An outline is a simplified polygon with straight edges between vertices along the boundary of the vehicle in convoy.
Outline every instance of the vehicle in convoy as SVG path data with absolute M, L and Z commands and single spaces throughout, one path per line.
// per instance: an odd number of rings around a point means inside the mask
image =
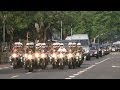
M 99 49 L 97 47 L 93 46 L 91 47 L 90 48 L 90 56 L 93 57 L 99 58 Z
M 110 53 L 109 48 L 107 45 L 103 45 L 104 54 L 106 55 Z
M 117 49 L 116 45 L 112 45 L 111 50 L 111 52 L 116 52 L 117 50 Z
M 34 48 L 35 50 L 34 43 L 32 42 L 28 42 L 30 43 L 26 43 L 24 57 L 24 61 L 25 69 L 28 69 L 29 72 L 32 72 L 34 68 L 34 58 L 35 60 L 34 53 Z
M 23 67 L 23 55 L 21 54 L 23 54 L 22 50 L 23 44 L 20 42 L 15 42 L 13 45 L 13 46 L 10 57 L 9 58 L 10 64 L 14 66 L 13 67 L 14 69 Z
M 84 55 L 86 59 L 86 60 L 90 60 L 91 59 L 90 54 L 90 49 L 89 45 L 90 47 L 90 43 L 89 39 L 88 34 L 74 34 L 74 35 L 66 37 L 65 41 L 66 40 L 68 40 L 73 41 L 79 43 L 77 42 L 81 43 L 81 46 L 84 50 Z
M 116 46 L 118 52 L 119 51 L 120 53 L 120 41 L 116 41 L 118 42 L 114 42 L 113 45 Z

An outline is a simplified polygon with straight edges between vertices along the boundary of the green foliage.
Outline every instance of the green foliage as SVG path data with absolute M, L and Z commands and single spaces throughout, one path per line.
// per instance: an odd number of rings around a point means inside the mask
M 61 19 L 63 22 L 63 35 L 68 36 L 66 35 L 70 35 L 71 28 L 71 26 L 73 30 L 73 34 L 84 33 L 90 34 L 89 35 L 91 39 L 92 39 L 99 35 L 100 35 L 100 40 L 104 41 L 107 40 L 109 40 L 108 41 L 113 39 L 115 35 L 119 35 L 120 29 L 120 12 L 118 11 L 1 11 L 0 14 L 0 33 L 2 39 L 2 33 L 3 21 L 5 19 L 6 31 L 6 33 L 9 35 L 5 37 L 8 38 L 10 38 L 9 42 L 13 37 L 13 41 L 16 37 L 26 39 L 26 32 L 28 31 L 32 33 L 31 36 L 31 37 L 35 36 L 37 39 L 37 35 L 36 34 L 38 33 L 35 28 L 35 23 L 38 23 L 40 27 L 42 26 L 43 28 L 40 28 L 40 31 L 45 33 L 39 33 L 39 34 L 43 39 L 43 34 L 46 38 L 47 36 L 46 32 L 50 31 L 51 33 L 55 32 L 60 33 L 61 27 Z M 4 17 L 4 15 L 6 15 L 6 20 Z M 3 40 L 1 39 L 0 40 Z

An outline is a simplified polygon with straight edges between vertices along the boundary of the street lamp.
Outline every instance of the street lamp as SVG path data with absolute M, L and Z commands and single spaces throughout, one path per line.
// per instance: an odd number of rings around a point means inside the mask
M 4 14 L 3 21 L 3 42 L 5 45 L 5 24 L 6 16 Z
M 71 41 L 72 39 L 72 23 L 71 25 Z
M 62 20 L 61 22 L 61 41 L 62 39 Z
M 5 47 L 5 21 L 7 16 L 5 14 L 3 17 L 3 41 L 2 52 Z

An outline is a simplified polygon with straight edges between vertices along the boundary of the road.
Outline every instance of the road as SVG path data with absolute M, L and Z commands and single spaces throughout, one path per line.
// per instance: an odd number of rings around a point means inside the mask
M 36 70 L 33 71 L 35 72 L 29 72 L 23 68 L 19 69 L 13 69 L 9 64 L 1 65 L 0 66 L 0 79 L 120 79 L 120 52 L 113 52 L 101 58 L 97 59 L 93 57 L 90 61 L 84 61 L 84 62 L 81 66 L 80 68 L 72 69 L 68 69 L 68 67 L 64 67 L 66 68 L 63 70 L 56 69 L 52 69 L 51 65 L 48 66 L 46 70 L 40 70 L 42 69 Z

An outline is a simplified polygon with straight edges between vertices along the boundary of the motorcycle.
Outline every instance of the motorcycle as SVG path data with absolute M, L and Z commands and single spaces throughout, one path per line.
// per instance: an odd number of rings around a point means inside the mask
M 54 69 L 58 67 L 57 55 L 58 54 L 54 53 L 50 56 L 50 61 L 52 65 L 53 69 Z
M 36 69 L 40 68 L 39 67 L 40 55 L 39 53 L 35 53 L 34 66 L 32 66 Z
M 42 68 L 40 69 L 45 69 L 47 66 L 48 65 L 47 56 L 45 53 L 43 53 L 39 56 L 42 56 L 40 57 L 39 66 Z
M 22 55 L 21 54 L 19 55 L 15 53 L 14 52 L 11 56 L 11 58 L 10 62 L 13 67 L 13 69 L 15 69 L 23 67 Z
M 73 59 L 74 61 L 73 54 L 72 53 L 68 53 L 67 58 L 67 62 L 69 70 L 70 69 L 74 68 L 74 63 Z
M 76 66 L 79 67 L 81 66 L 84 60 L 84 58 L 82 54 L 77 52 L 75 56 L 76 62 Z
M 64 69 L 65 65 L 65 59 L 63 53 L 59 53 L 61 54 L 58 54 L 58 66 L 60 69 Z
M 32 54 L 28 54 L 26 59 L 25 60 L 25 69 L 28 69 L 30 71 L 28 72 L 33 72 L 33 58 Z

